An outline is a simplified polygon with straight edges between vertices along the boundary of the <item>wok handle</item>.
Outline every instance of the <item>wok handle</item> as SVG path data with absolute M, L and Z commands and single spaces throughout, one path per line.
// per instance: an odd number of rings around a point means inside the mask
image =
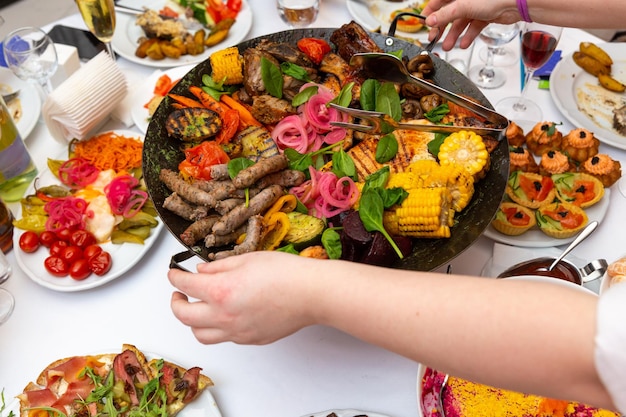
M 178 269 L 183 271 L 190 272 L 189 270 L 184 267 L 180 264 L 185 261 L 196 255 L 193 251 L 189 250 L 182 252 L 178 253 L 172 256 L 169 265 L 170 269 Z

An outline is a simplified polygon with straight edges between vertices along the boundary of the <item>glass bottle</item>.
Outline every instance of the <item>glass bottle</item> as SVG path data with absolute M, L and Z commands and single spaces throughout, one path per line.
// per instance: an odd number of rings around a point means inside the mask
M 4 201 L 8 202 L 19 201 L 27 188 L 38 173 L 37 169 L 21 137 L 4 101 L 0 97 L 0 198 Z
M 5 201 L 0 200 L 0 249 L 2 252 L 7 253 L 12 249 L 13 245 L 13 216 L 10 210 L 4 202 Z

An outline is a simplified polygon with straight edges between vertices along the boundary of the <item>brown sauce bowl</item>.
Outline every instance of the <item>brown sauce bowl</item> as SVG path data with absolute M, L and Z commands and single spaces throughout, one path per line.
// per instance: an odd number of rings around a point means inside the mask
M 509 268 L 498 275 L 497 278 L 505 278 L 514 276 L 537 275 L 555 278 L 571 282 L 578 285 L 582 285 L 583 281 L 583 275 L 579 269 L 572 263 L 566 260 L 562 260 L 550 271 L 546 270 L 553 263 L 556 258 L 546 257 L 542 257 L 519 263 Z

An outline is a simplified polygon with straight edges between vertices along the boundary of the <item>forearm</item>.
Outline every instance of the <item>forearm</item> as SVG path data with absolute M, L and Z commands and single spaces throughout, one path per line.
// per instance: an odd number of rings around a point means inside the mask
M 597 405 L 609 407 L 611 403 L 596 373 L 593 360 L 595 325 L 595 297 L 576 291 L 534 283 L 439 275 L 374 268 L 363 265 L 335 263 L 332 275 L 326 273 L 316 285 L 321 290 L 313 304 L 317 322 L 338 328 L 366 341 L 458 376 L 506 388 L 568 399 L 582 399 Z
M 535 21 L 543 23 L 566 27 L 585 28 L 598 28 L 617 29 L 624 28 L 624 17 L 626 14 L 626 2 L 622 1 L 612 1 L 598 2 L 583 0 L 527 0 L 531 18 Z

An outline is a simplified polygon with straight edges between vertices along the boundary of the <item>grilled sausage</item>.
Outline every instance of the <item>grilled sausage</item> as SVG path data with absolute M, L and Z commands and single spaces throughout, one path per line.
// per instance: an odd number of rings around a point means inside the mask
M 227 257 L 255 251 L 260 245 L 263 228 L 263 218 L 259 215 L 254 215 L 248 219 L 248 224 L 246 230 L 246 236 L 243 242 L 239 245 L 235 246 L 232 250 L 219 252 L 209 255 L 209 258 L 215 260 L 222 259 Z
M 163 208 L 168 210 L 187 220 L 194 221 L 198 220 L 207 216 L 208 209 L 203 206 L 197 206 L 189 203 L 182 198 L 177 193 L 173 193 L 163 201 Z
M 233 183 L 236 188 L 241 189 L 250 187 L 257 181 L 266 175 L 283 170 L 288 167 L 288 158 L 284 155 L 280 154 L 266 158 L 261 159 L 251 166 L 240 171 L 233 179 Z
M 217 201 L 212 195 L 188 183 L 184 180 L 174 171 L 167 169 L 162 169 L 160 173 L 159 177 L 169 189 L 177 194 L 189 202 L 209 207 L 214 207 Z
M 211 229 L 215 223 L 219 220 L 220 216 L 218 215 L 212 215 L 199 220 L 194 222 L 190 225 L 181 233 L 180 237 L 182 241 L 186 244 L 190 246 L 194 245 L 195 243 L 204 238 L 211 232 Z

